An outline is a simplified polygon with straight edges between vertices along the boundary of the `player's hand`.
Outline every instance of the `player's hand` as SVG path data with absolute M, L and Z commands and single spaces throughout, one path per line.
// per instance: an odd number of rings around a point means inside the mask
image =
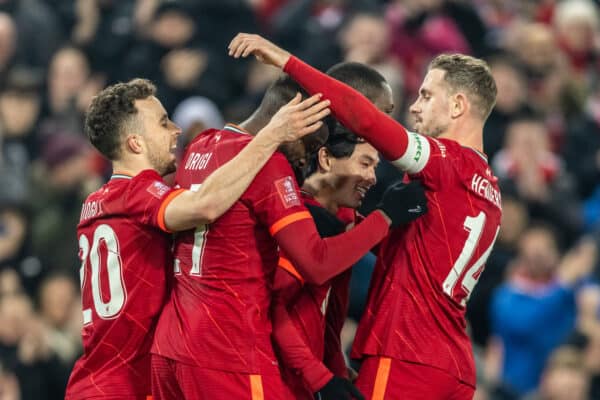
M 302 96 L 298 92 L 295 97 L 288 103 L 280 108 L 267 125 L 261 130 L 259 134 L 270 135 L 273 141 L 279 143 L 295 141 L 307 135 L 316 131 L 322 127 L 323 123 L 322 119 L 330 114 L 329 104 L 329 100 L 321 100 L 321 94 L 314 95 L 302 101 Z
M 565 255 L 561 261 L 557 269 L 557 279 L 567 285 L 573 285 L 588 275 L 592 272 L 596 264 L 598 256 L 598 251 L 597 246 L 594 240 L 588 237 L 584 237 L 580 242 L 573 246 Z
M 377 205 L 377 209 L 381 210 L 391 221 L 391 226 L 394 227 L 405 224 L 414 220 L 427 212 L 427 200 L 425 194 L 425 189 L 419 181 L 413 181 L 407 184 L 398 181 L 387 188 L 379 204 Z
M 358 389 L 348 380 L 340 377 L 334 376 L 326 385 L 315 394 L 315 399 L 320 400 L 350 400 L 354 399 L 361 400 L 365 399 Z
M 272 65 L 282 69 L 290 58 L 291 54 L 269 41 L 259 35 L 244 33 L 239 33 L 230 43 L 228 47 L 229 55 L 235 58 L 245 58 L 252 54 L 256 57 L 257 60 L 263 63 Z
M 358 374 L 356 370 L 349 366 L 348 365 L 347 369 L 349 380 L 353 383 L 355 382 L 358 377 Z

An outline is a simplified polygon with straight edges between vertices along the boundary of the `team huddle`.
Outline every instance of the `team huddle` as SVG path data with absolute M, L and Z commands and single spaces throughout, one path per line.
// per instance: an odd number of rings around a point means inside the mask
M 84 354 L 75 364 L 67 389 L 66 399 L 224 399 L 471 399 L 475 391 L 475 367 L 465 320 L 465 307 L 498 235 L 501 213 L 499 188 L 483 151 L 483 125 L 495 103 L 496 85 L 485 62 L 466 55 L 440 55 L 432 61 L 410 112 L 416 121 L 413 133 L 387 115 L 393 108 L 391 88 L 373 68 L 357 63 L 341 63 L 322 73 L 258 35 L 238 34 L 228 48 L 233 58 L 252 56 L 287 73 L 269 86 L 258 109 L 244 122 L 202 132 L 187 146 L 172 188 L 162 178 L 175 170 L 175 150 L 180 128 L 170 120 L 150 81 L 139 79 L 110 86 L 95 97 L 87 113 L 85 130 L 92 144 L 113 163 L 113 175 L 105 185 L 85 199 L 78 231 L 82 296 Z M 369 251 L 377 258 L 366 307 L 355 338 L 351 356 L 362 363 L 357 376 L 347 367 L 339 339 L 348 308 L 351 267 Z M 406 175 L 404 180 L 389 185 L 374 211 L 365 217 L 356 212 L 369 188 L 376 184 L 375 169 L 381 155 Z

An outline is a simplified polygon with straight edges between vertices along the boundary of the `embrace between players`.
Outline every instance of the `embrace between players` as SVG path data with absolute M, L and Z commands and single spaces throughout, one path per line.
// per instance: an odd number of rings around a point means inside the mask
M 203 131 L 189 145 L 176 173 L 176 187 L 170 188 L 161 177 L 175 170 L 175 145 L 180 129 L 169 119 L 150 82 L 139 79 L 105 88 L 92 102 L 86 120 L 86 131 L 93 145 L 113 162 L 113 175 L 105 185 L 86 199 L 78 229 L 82 290 L 84 355 L 75 364 L 67 390 L 66 399 L 314 399 L 472 399 L 475 388 L 474 363 L 464 317 L 466 302 L 478 279 L 498 234 L 501 212 L 499 188 L 483 151 L 482 127 L 495 102 L 496 86 L 485 62 L 465 55 L 440 55 L 432 61 L 411 111 L 416 121 L 413 133 L 385 114 L 393 109 L 391 89 L 382 76 L 368 66 L 345 62 L 321 73 L 258 35 L 240 34 L 230 43 L 229 54 L 235 58 L 253 55 L 262 62 L 276 66 L 288 74 L 271 84 L 257 110 L 244 123 Z M 349 376 L 340 344 L 340 334 L 348 304 L 350 267 L 371 250 L 378 256 L 365 310 L 354 341 L 352 356 L 362 362 L 357 378 Z M 387 189 L 375 211 L 363 218 L 355 211 L 374 182 L 379 153 L 406 174 L 405 182 L 396 182 Z

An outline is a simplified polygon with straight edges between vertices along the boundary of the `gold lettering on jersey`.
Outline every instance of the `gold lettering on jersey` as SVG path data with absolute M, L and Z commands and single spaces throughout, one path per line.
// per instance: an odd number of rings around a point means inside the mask
M 92 201 L 90 202 L 84 202 L 80 216 L 80 222 L 86 219 L 87 219 L 98 216 L 102 213 L 101 206 L 101 202 L 99 201 Z
M 192 152 L 188 158 L 184 168 L 188 170 L 202 170 L 206 168 L 212 156 L 213 152 L 205 153 L 200 153 Z
M 487 200 L 491 202 L 495 205 L 501 210 L 501 196 L 499 190 L 495 189 L 489 180 L 475 173 L 472 178 L 471 189 L 476 193 Z

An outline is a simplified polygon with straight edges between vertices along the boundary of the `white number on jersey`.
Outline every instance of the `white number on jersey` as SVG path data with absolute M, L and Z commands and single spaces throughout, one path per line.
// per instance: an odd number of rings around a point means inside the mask
M 82 263 L 80 270 L 80 278 L 82 291 L 86 290 L 84 285 L 86 280 L 85 265 L 89 261 L 91 268 L 91 287 L 94 306 L 97 315 L 103 319 L 113 319 L 119 314 L 126 300 L 126 293 L 122 276 L 122 269 L 118 239 L 113 229 L 109 225 L 103 224 L 96 228 L 94 232 L 91 248 L 87 237 L 82 234 L 79 239 L 79 244 Z M 101 268 L 106 268 L 109 286 L 109 299 L 106 303 L 102 297 L 101 291 L 100 278 Z M 90 308 L 83 310 L 83 319 L 84 325 L 92 322 L 92 313 Z M 103 258 L 99 248 L 101 243 L 104 243 L 106 247 L 106 256 Z
M 190 271 L 190 275 L 197 276 L 202 276 L 202 258 L 204 250 L 205 241 L 209 230 L 207 225 L 200 225 L 195 229 L 194 236 L 194 244 L 192 250 L 192 267 Z M 176 259 L 174 261 L 174 274 L 181 274 L 180 260 Z M 196 192 L 199 190 L 202 184 L 193 184 L 189 187 L 191 191 Z
M 202 225 L 197 227 L 194 233 L 194 243 L 192 251 L 192 267 L 189 274 L 196 276 L 202 276 L 202 255 L 203 255 L 206 236 L 208 233 L 208 225 Z
M 466 217 L 464 223 L 464 227 L 469 233 L 469 234 L 461 252 L 450 272 L 443 283 L 443 289 L 446 294 L 452 298 L 456 298 L 453 293 L 455 287 L 465 269 L 470 262 L 474 252 L 479 242 L 486 220 L 485 213 L 481 212 L 475 217 Z M 472 265 L 467 271 L 462 280 L 461 286 L 467 294 L 461 298 L 456 299 L 464 306 L 477 282 L 480 275 L 479 272 L 490 254 L 497 237 L 500 228 L 498 226 L 494 238 L 489 246 L 485 251 Z

